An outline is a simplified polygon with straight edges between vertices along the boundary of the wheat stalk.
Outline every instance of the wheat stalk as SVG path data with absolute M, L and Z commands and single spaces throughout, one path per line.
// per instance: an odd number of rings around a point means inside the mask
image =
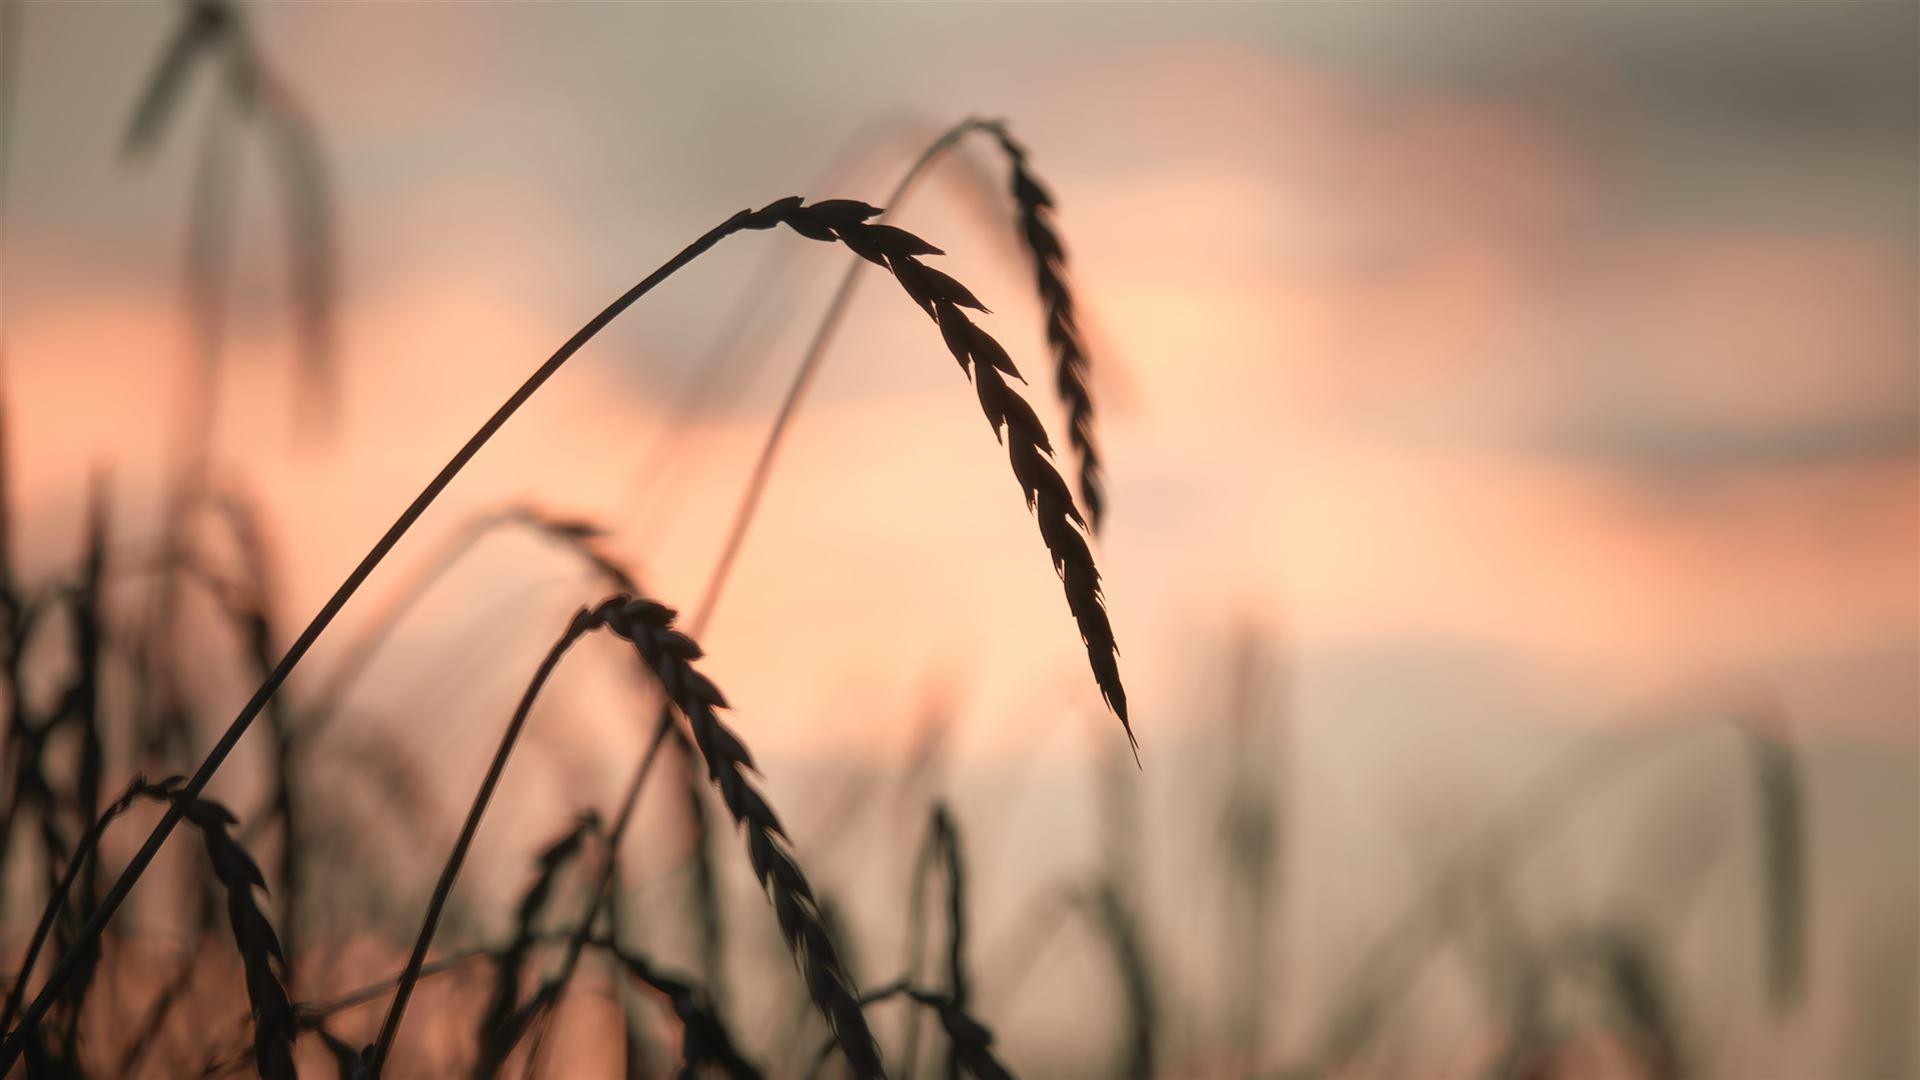
M 1133 1080 L 1146 1080 L 1154 1075 L 1158 1007 L 1144 942 L 1136 917 L 1115 881 L 1104 877 L 1095 884 L 1084 899 L 1112 953 L 1124 993 L 1126 1009 L 1126 1022 L 1120 1066 L 1115 1073 Z

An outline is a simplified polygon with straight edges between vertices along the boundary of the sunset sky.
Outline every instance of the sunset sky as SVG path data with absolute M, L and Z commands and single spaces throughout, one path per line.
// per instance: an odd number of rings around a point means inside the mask
M 510 387 L 600 306 L 714 221 L 788 193 L 879 199 L 926 140 L 969 113 L 1007 117 L 1053 190 L 1091 336 L 1113 513 L 1099 552 L 1147 759 L 1192 724 L 1209 655 L 1237 624 L 1266 624 L 1287 643 L 1304 722 L 1338 723 L 1352 710 L 1530 723 L 1602 723 L 1701 686 L 1771 687 L 1799 726 L 1912 741 L 1920 692 L 1920 391 L 1914 5 L 1346 5 L 681 7 L 677 6 L 256 4 L 250 18 L 266 57 L 315 115 L 336 189 L 340 229 L 342 410 L 329 442 L 301 445 L 291 405 L 284 232 L 265 160 L 253 151 L 240 184 L 235 297 L 217 448 L 220 471 L 266 501 L 295 616 L 304 617 L 419 485 Z M 874 272 L 804 413 L 707 646 L 750 734 L 766 744 L 897 750 L 929 679 L 966 672 L 967 745 L 996 754 L 1099 704 L 1032 523 L 934 328 Z M 120 134 L 177 15 L 170 5 L 30 5 L 26 8 L 5 251 L 6 377 L 28 558 L 48 569 L 71 556 L 87 474 L 109 470 L 132 550 L 154 505 L 174 383 L 190 357 L 179 279 L 195 150 L 213 90 L 202 77 L 152 161 L 124 160 Z M 846 256 L 785 234 L 734 238 L 604 333 L 464 474 L 400 555 L 418 560 L 471 512 L 515 499 L 604 520 L 662 598 L 691 604 L 783 384 Z M 403 629 L 383 679 L 491 649 L 461 701 L 502 701 L 568 610 L 598 589 L 521 541 L 500 540 Z M 1014 239 L 1002 161 L 982 142 L 947 160 L 897 217 L 949 252 L 939 263 L 986 300 L 1048 423 L 1058 422 L 1025 254 Z M 693 413 L 682 396 L 770 259 L 781 263 L 724 390 Z
M 243 8 L 263 60 L 313 117 L 332 191 L 339 270 L 333 423 L 299 377 L 282 191 L 256 131 L 241 140 L 212 474 L 264 508 L 283 647 L 417 491 L 519 381 L 608 302 L 718 221 L 789 194 L 881 200 L 925 145 L 964 116 L 1004 117 L 1053 193 L 1091 356 L 1111 507 L 1098 552 L 1142 765 L 1104 709 L 1030 513 L 936 327 L 869 266 L 702 645 L 813 877 L 847 898 L 866 941 L 891 947 L 921 805 L 873 799 L 862 844 L 830 844 L 858 801 L 884 786 L 955 804 L 973 853 L 983 972 L 1041 895 L 1087 880 L 1130 797 L 1151 926 L 1190 1034 L 1209 1032 L 1226 776 L 1245 767 L 1281 815 L 1288 1001 L 1267 1001 L 1291 1052 L 1331 1007 L 1356 950 L 1426 881 L 1442 839 L 1489 821 L 1561 746 L 1642 752 L 1647 763 L 1523 898 L 1575 931 L 1644 891 L 1701 889 L 1711 903 L 1652 905 L 1723 1068 L 1827 1073 L 1874 1002 L 1912 1042 L 1920 837 L 1920 10 L 1915 3 L 739 4 L 255 2 Z M 130 116 L 184 10 L 169 3 L 34 3 L 14 8 L 0 293 L 11 526 L 30 579 L 48 583 L 78 563 L 89 484 L 108 482 L 129 610 L 156 555 L 183 382 L 197 361 L 185 283 L 196 162 L 217 89 L 201 71 L 151 154 L 123 152 Z M 282 696 L 303 705 L 361 627 L 473 516 L 518 502 L 597 522 L 659 600 L 694 605 L 781 395 L 851 255 L 783 232 L 733 236 L 632 309 L 582 351 L 460 476 L 291 679 Z M 306 767 L 350 770 L 355 736 L 389 736 L 432 780 L 423 822 L 450 831 L 523 684 L 571 613 L 607 590 L 551 545 L 509 531 L 485 541 L 399 627 Z M 499 909 L 556 820 L 613 803 L 649 722 L 611 643 L 592 641 L 548 687 L 509 775 L 462 889 Z M 977 293 L 1057 443 L 1066 431 L 1002 155 L 982 138 L 945 157 L 891 218 L 947 252 L 931 261 Z M 1753 801 L 1727 718 L 1779 717 L 1806 772 L 1813 997 L 1792 1028 L 1772 1023 L 1756 958 Z M 1016 1011 L 989 994 L 1023 1060 L 1090 1067 L 1085 1034 L 1117 1015 L 1108 968 L 1049 963 Z M 255 685 L 244 655 L 213 634 L 190 650 L 191 698 L 222 719 Z M 1235 662 L 1258 652 L 1267 758 L 1230 739 Z M 1484 1039 L 1452 985 L 1428 984 L 1428 1051 Z M 358 949 L 414 901 L 409 880 L 340 915 L 339 941 Z M 683 854 L 638 829 L 634 905 L 651 904 Z M 257 734 L 211 790 L 245 809 L 261 776 Z M 939 777 L 899 776 L 935 716 L 952 716 Z M 735 966 L 783 955 L 765 918 L 742 930 Z M 756 1033 L 791 986 L 760 979 Z M 411 849 L 398 879 L 439 864 Z M 356 971 L 391 968 L 380 940 Z

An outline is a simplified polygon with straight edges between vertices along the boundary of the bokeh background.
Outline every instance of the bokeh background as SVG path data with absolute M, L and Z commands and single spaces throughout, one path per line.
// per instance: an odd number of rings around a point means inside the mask
M 1165 1075 L 1268 1074 L 1313 1063 L 1360 1001 L 1383 1003 L 1339 1071 L 1400 1075 L 1487 1073 L 1530 999 L 1547 1001 L 1569 1072 L 1638 1071 L 1607 1005 L 1528 992 L 1513 960 L 1629 928 L 1656 959 L 1691 1071 L 1732 1075 L 1912 1075 L 1920 951 L 1920 6 L 1698 2 L 1673 4 L 771 5 L 257 3 L 245 12 L 260 54 L 313 118 L 330 184 L 338 273 L 331 403 L 302 381 L 285 220 L 272 163 L 244 137 L 233 155 L 212 473 L 260 505 L 290 634 L 475 424 L 583 320 L 711 223 L 788 193 L 880 199 L 924 144 L 965 115 L 1005 117 L 1054 193 L 1093 357 L 1112 511 L 1098 550 L 1141 744 L 1138 771 L 1096 693 L 1046 560 L 967 387 L 920 314 L 877 279 L 854 300 L 704 643 L 808 869 L 844 909 L 863 980 L 900 971 L 910 874 L 930 799 L 952 803 L 967 850 L 980 1007 L 1008 1061 L 1033 1076 L 1125 1071 L 1141 1014 L 1080 889 L 1120 881 L 1152 990 L 1153 1063 Z M 156 543 L 183 385 L 201 347 L 186 287 L 198 142 L 222 92 L 212 76 L 190 81 L 166 139 L 130 158 L 122 135 L 182 12 L 169 4 L 24 4 L 11 22 L 3 283 L 9 483 L 22 573 L 52 579 L 75 564 L 91 477 L 106 476 L 127 562 Z M 309 664 L 322 673 L 408 571 L 474 514 L 515 502 L 598 521 L 662 600 L 693 603 L 783 389 L 846 257 L 786 234 L 732 239 L 604 332 L 465 472 Z M 396 628 L 327 740 L 381 733 L 417 776 L 421 835 L 314 912 L 309 940 L 353 947 L 334 992 L 390 969 L 494 741 L 546 642 L 602 585 L 541 541 L 505 534 L 480 544 Z M 462 880 L 463 941 L 501 927 L 536 847 L 584 808 L 610 806 L 641 748 L 649 714 L 609 648 L 586 647 L 548 693 Z M 1056 425 L 1038 304 L 996 151 L 982 139 L 940 163 L 894 219 L 945 248 Z M 1754 730 L 1789 748 L 1804 816 L 1806 976 L 1789 1006 L 1768 995 L 1765 788 L 1752 780 Z M 775 1073 L 799 985 L 730 840 L 733 1013 Z M 680 845 L 631 840 L 640 938 L 678 956 Z M 251 688 L 247 668 L 210 627 L 194 687 L 208 740 Z M 1421 959 L 1375 977 L 1369 958 L 1411 911 Z M 247 744 L 213 790 L 247 806 L 260 762 Z M 9 948 L 24 935 L 39 901 L 9 905 Z M 601 1069 L 586 1018 L 573 1060 Z

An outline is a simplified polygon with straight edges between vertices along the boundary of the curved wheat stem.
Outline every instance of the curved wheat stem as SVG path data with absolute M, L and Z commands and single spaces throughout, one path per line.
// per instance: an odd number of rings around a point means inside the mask
M 371 1053 L 369 1069 L 377 1077 L 385 1065 L 447 900 L 487 807 L 537 697 L 567 651 L 583 637 L 607 624 L 600 609 L 582 609 L 575 616 L 545 655 L 520 700 L 472 802 L 461 831 L 436 883 L 419 935 Z

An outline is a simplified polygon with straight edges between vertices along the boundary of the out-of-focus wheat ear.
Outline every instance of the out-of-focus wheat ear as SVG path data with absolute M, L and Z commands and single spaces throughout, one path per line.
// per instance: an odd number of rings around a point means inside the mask
M 903 229 L 869 222 L 880 210 L 851 200 L 831 200 L 803 206 L 797 197 L 772 204 L 755 215 L 775 218 L 813 239 L 837 238 L 859 256 L 888 269 L 909 297 L 934 320 L 956 362 L 971 375 L 981 407 L 996 436 L 1006 444 L 1012 470 L 1035 517 L 1083 639 L 1096 682 L 1109 707 L 1121 721 L 1137 760 L 1137 742 L 1131 728 L 1117 662 L 1117 647 L 1105 604 L 1098 570 L 1085 534 L 1087 522 L 1075 505 L 1069 488 L 1052 463 L 1053 448 L 1036 413 L 1005 379 L 1021 375 L 1006 350 L 962 311 L 987 309 L 963 284 L 921 262 L 918 256 L 939 253 L 938 249 Z
M 733 1080 L 760 1080 L 761 1071 L 742 1055 L 710 995 L 685 980 L 667 974 L 639 955 L 619 948 L 610 941 L 596 942 L 611 953 L 634 979 L 664 996 L 683 1026 L 682 1063 L 677 1075 L 690 1078 L 717 1071 Z
M 199 831 L 215 875 L 225 891 L 230 925 L 242 960 L 254 1029 L 254 1059 L 261 1076 L 274 1080 L 296 1077 L 291 1048 L 299 1030 L 294 1011 L 283 984 L 284 959 L 277 934 L 254 898 L 253 889 L 265 889 L 265 880 L 253 859 L 227 830 L 238 821 L 222 804 L 181 794 L 173 796 L 182 806 L 184 819 Z
M 494 985 L 487 1005 L 483 1008 L 476 1032 L 477 1056 L 474 1075 L 491 1077 L 503 1066 L 512 1044 L 506 1037 L 509 1023 L 518 1008 L 522 974 L 537 938 L 537 926 L 562 872 L 584 848 L 588 840 L 602 832 L 598 814 L 588 813 L 538 855 L 536 875 L 515 906 L 514 934 L 506 946 L 494 956 Z
M 334 1062 L 338 1080 L 363 1080 L 367 1075 L 367 1061 L 362 1050 L 336 1035 L 321 1021 L 316 1020 L 309 1025 L 321 1039 Z
M 1793 1006 L 1803 992 L 1806 943 L 1807 871 L 1804 786 L 1797 751 L 1775 724 L 1742 723 L 1738 726 L 1748 749 L 1755 801 L 1761 893 L 1764 903 L 1763 940 L 1770 1000 L 1776 1011 Z
M 605 527 L 588 519 L 558 516 L 532 506 L 522 505 L 508 510 L 505 515 L 506 519 L 516 522 L 572 551 L 610 585 L 621 592 L 636 593 L 640 591 L 630 571 L 603 546 L 602 541 L 606 534 Z
M 217 0 L 194 0 L 186 9 L 146 85 L 123 140 L 123 154 L 136 155 L 150 151 L 174 113 L 193 65 L 197 58 L 211 55 L 215 46 L 223 41 L 231 29 L 233 15 L 226 4 Z
M 51 727 L 72 727 L 78 747 L 72 792 L 73 808 L 86 833 L 63 874 L 58 895 L 64 896 L 76 869 L 80 872 L 77 902 L 62 912 L 57 938 L 64 953 L 95 908 L 99 894 L 99 862 L 87 842 L 100 811 L 102 777 L 106 766 L 101 712 L 102 677 L 107 635 L 105 602 L 108 538 L 108 486 L 102 474 L 95 474 L 90 485 L 85 545 L 80 579 L 69 595 L 73 673 Z M 100 951 L 97 941 L 85 947 L 86 960 L 63 997 L 63 1056 L 73 1060 L 79 1057 L 79 1021 L 97 969 Z
M 1155 1074 L 1158 1016 L 1153 979 L 1140 929 L 1131 907 L 1112 881 L 1102 880 L 1092 889 L 1086 900 L 1098 928 L 1111 949 L 1124 992 L 1126 1007 L 1126 1021 L 1121 1065 L 1116 1074 L 1132 1080 L 1145 1080 Z
M 932 812 L 931 827 L 945 861 L 947 912 L 948 921 L 947 976 L 948 991 L 954 1008 L 964 1015 L 971 1003 L 971 981 L 966 970 L 966 957 L 968 920 L 966 914 L 966 873 L 957 824 L 945 803 L 937 803 Z M 949 1078 L 957 1076 L 961 1066 L 962 1049 L 957 1042 L 951 1042 L 946 1072 Z
M 1682 1026 L 1656 943 L 1642 931 L 1624 926 L 1606 925 L 1576 936 L 1571 944 L 1576 957 L 1584 958 L 1603 992 L 1622 1034 L 1640 1057 L 1650 1080 L 1673 1080 L 1686 1074 L 1686 1057 L 1681 1038 Z
M 965 966 L 967 927 L 965 904 L 966 873 L 960 849 L 957 827 L 946 805 L 937 801 L 930 812 L 929 825 L 916 863 L 908 908 L 908 950 L 905 983 L 917 984 L 925 931 L 925 892 L 929 878 L 937 868 L 944 877 L 947 923 L 947 990 L 954 1005 L 964 1011 L 970 1003 L 971 985 Z M 919 1012 L 908 1010 L 902 1054 L 902 1076 L 910 1075 L 918 1060 Z M 950 1047 L 945 1072 L 951 1078 L 959 1067 L 957 1048 Z
M 783 826 L 749 776 L 755 767 L 744 742 L 720 720 L 717 711 L 727 705 L 719 689 L 691 665 L 703 654 L 697 644 L 674 628 L 675 611 L 652 601 L 623 598 L 603 604 L 610 629 L 631 642 L 667 697 L 687 721 L 713 782 L 733 818 L 745 833 L 751 866 L 774 907 L 780 929 L 815 1005 L 826 1020 L 855 1075 L 866 1078 L 884 1075 L 877 1047 L 860 1009 L 857 991 L 823 920 L 813 890 L 791 853 Z
M 1078 324 L 1067 272 L 1065 247 L 1051 221 L 1055 205 L 1049 191 L 1031 171 L 1026 148 L 1013 138 L 1003 123 L 993 121 L 987 125 L 1008 158 L 1011 166 L 1010 189 L 1018 210 L 1021 234 L 1034 260 L 1038 292 L 1045 310 L 1046 336 L 1055 361 L 1056 389 L 1068 414 L 1069 440 L 1079 463 L 1079 497 L 1092 531 L 1098 534 L 1105 514 L 1105 489 L 1102 463 L 1095 436 L 1095 417 L 1090 385 L 1091 363 Z
M 988 1027 L 947 995 L 920 988 L 903 979 L 874 990 L 861 999 L 862 1006 L 871 1005 L 901 996 L 936 1013 L 949 1042 L 959 1074 L 981 1080 L 1013 1080 L 1014 1074 L 992 1050 L 994 1036 Z
M 260 118 L 279 177 L 286 217 L 291 289 L 301 364 L 306 378 L 306 392 L 296 399 L 296 408 L 317 410 L 320 422 L 330 421 L 337 394 L 335 383 L 335 318 L 338 274 L 332 189 L 319 136 L 305 106 L 275 78 L 262 70 L 259 76 L 268 90 Z

